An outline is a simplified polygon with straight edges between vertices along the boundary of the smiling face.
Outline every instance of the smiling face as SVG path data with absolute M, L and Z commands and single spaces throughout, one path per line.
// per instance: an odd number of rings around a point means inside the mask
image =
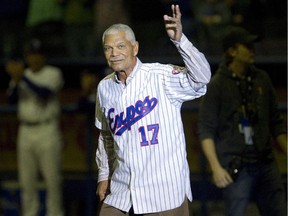
M 135 67 L 137 61 L 138 47 L 138 41 L 133 44 L 128 40 L 127 39 L 125 32 L 122 31 L 114 33 L 105 35 L 104 42 L 103 40 L 103 45 L 105 57 L 109 66 L 110 67 L 115 71 L 121 72 L 122 71 L 126 72 L 127 76 L 132 72 L 134 67 Z

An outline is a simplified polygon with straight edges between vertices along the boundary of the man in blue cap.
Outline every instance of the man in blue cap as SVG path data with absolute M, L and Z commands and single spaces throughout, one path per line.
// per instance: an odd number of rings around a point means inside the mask
M 22 216 L 34 216 L 39 215 L 40 207 L 40 202 L 37 189 L 38 174 L 42 175 L 45 182 L 47 192 L 46 201 L 46 216 L 64 216 L 62 201 L 62 190 L 61 186 L 62 178 L 61 171 L 62 147 L 61 132 L 59 128 L 60 109 L 59 94 L 64 83 L 61 70 L 55 66 L 47 65 L 45 55 L 45 50 L 41 41 L 33 38 L 25 50 L 25 59 L 27 63 L 27 69 L 24 63 L 20 58 L 7 62 L 6 66 L 6 70 L 11 78 L 8 91 L 9 101 L 18 105 L 18 110 L 19 127 L 17 141 L 17 153 L 19 182 L 21 190 Z

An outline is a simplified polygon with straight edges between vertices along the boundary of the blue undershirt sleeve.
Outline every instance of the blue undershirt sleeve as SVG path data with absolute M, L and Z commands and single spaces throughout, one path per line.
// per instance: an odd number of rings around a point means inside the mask
M 52 95 L 53 92 L 49 89 L 45 87 L 39 86 L 30 81 L 27 77 L 24 76 L 23 79 L 23 81 L 27 84 L 29 88 L 35 92 L 36 94 L 45 99 Z

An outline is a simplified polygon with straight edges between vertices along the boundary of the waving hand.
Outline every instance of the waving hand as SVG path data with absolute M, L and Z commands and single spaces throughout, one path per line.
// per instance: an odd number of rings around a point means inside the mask
M 164 15 L 163 20 L 164 18 L 165 28 L 166 30 L 168 35 L 170 38 L 171 39 L 179 42 L 181 38 L 182 34 L 182 27 L 181 18 L 181 14 L 180 10 L 179 5 L 173 5 L 171 6 L 172 12 L 172 16 Z

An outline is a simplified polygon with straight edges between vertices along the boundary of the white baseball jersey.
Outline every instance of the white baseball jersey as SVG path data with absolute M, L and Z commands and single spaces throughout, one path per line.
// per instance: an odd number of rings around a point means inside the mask
M 58 123 L 60 111 L 60 105 L 58 95 L 64 83 L 61 70 L 55 66 L 45 65 L 39 71 L 34 72 L 29 68 L 25 69 L 24 74 L 25 78 L 20 83 L 16 90 L 12 88 L 16 84 L 11 80 L 10 87 L 10 91 L 18 91 L 19 100 L 18 101 L 18 115 L 20 122 L 18 133 L 17 142 L 18 175 L 22 190 L 22 215 L 34 215 L 39 211 L 40 205 L 40 201 L 38 197 L 36 184 L 38 180 L 38 171 L 42 174 L 46 183 L 47 195 L 46 205 L 47 209 L 47 215 L 64 215 L 62 211 L 62 204 L 61 181 L 62 177 L 61 172 L 62 147 L 61 134 Z M 31 82 L 34 86 L 45 88 L 53 93 L 46 98 L 39 96 L 31 86 Z
M 49 120 L 58 118 L 60 111 L 60 106 L 58 98 L 58 93 L 62 87 L 64 82 L 62 77 L 62 73 L 59 68 L 49 65 L 45 65 L 41 70 L 36 73 L 32 72 L 29 68 L 25 69 L 24 75 L 35 84 L 47 88 L 54 93 L 49 97 L 49 100 L 43 100 L 34 92 L 27 85 L 23 80 L 20 84 L 19 91 L 18 113 L 20 121 L 35 122 L 43 122 Z
M 185 62 L 185 68 L 157 63 L 143 63 L 137 58 L 137 65 L 127 79 L 125 85 L 118 80 L 115 73 L 110 74 L 99 83 L 97 92 L 96 119 L 95 126 L 104 131 L 109 131 L 112 136 L 111 142 L 106 143 L 107 138 L 100 136 L 96 156 L 96 161 L 99 168 L 98 181 L 107 180 L 111 174 L 110 194 L 105 199 L 105 203 L 127 212 L 133 206 L 135 214 L 159 212 L 179 207 L 183 202 L 186 195 L 191 202 L 192 196 L 190 181 L 190 175 L 186 153 L 186 146 L 181 115 L 181 106 L 183 102 L 197 98 L 205 94 L 206 90 L 206 85 L 209 81 L 211 76 L 210 67 L 204 55 L 197 50 L 187 38 L 183 35 L 180 42 L 173 41 Z M 109 166 L 115 158 L 113 172 Z

